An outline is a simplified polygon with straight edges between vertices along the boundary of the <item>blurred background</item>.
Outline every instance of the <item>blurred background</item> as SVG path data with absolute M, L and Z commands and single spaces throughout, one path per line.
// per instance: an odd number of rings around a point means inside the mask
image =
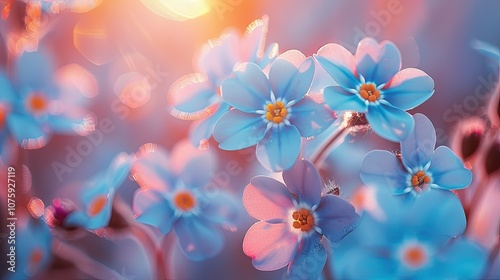
M 250 22 L 265 15 L 269 15 L 269 28 L 266 43 L 278 42 L 280 52 L 296 48 L 309 57 L 326 43 L 339 43 L 354 53 L 358 42 L 365 36 L 394 41 L 401 50 L 403 67 L 417 67 L 428 73 L 435 80 L 435 94 L 424 104 L 411 111 L 424 113 L 431 119 L 437 131 L 438 145 L 450 145 L 450 135 L 460 120 L 470 116 L 484 117 L 487 103 L 498 81 L 498 62 L 492 62 L 470 46 L 477 40 L 500 46 L 500 1 L 434 1 L 390 0 L 386 1 L 278 0 L 274 1 L 252 0 L 154 0 L 46 1 L 38 18 L 34 11 L 28 16 L 30 3 L 4 0 L 0 2 L 4 17 L 0 22 L 0 67 L 9 74 L 23 51 L 40 53 L 49 60 L 54 69 L 69 67 L 70 71 L 60 73 L 61 79 L 83 81 L 81 102 L 86 104 L 96 120 L 96 132 L 87 136 L 54 135 L 48 144 L 39 150 L 22 150 L 24 163 L 32 173 L 32 194 L 48 204 L 53 198 L 74 196 L 81 182 L 106 168 L 113 157 L 119 152 L 134 153 L 142 144 L 152 142 L 169 149 L 187 136 L 190 122 L 171 117 L 167 99 L 168 89 L 175 80 L 194 71 L 193 58 L 205 41 L 219 36 L 230 28 L 242 33 Z M 286 271 L 260 272 L 253 268 L 250 258 L 243 254 L 241 247 L 244 234 L 253 221 L 241 208 L 241 221 L 236 231 L 224 233 L 228 242 L 220 255 L 210 260 L 195 262 L 187 260 L 175 245 L 169 249 L 168 260 L 174 279 L 281 279 Z M 391 150 L 398 147 L 371 133 L 351 137 L 329 156 L 323 169 L 340 188 L 342 196 L 348 198 L 354 188 L 360 185 L 359 174 L 360 164 L 366 152 L 375 148 Z M 143 252 L 135 241 L 126 238 L 110 240 L 90 235 L 78 241 L 78 245 L 92 257 L 129 279 L 147 279 L 151 277 Z M 212 140 L 209 147 L 218 155 L 220 171 L 224 171 L 226 162 L 236 160 L 243 171 L 239 176 L 220 177 L 224 189 L 231 193 L 239 200 L 244 187 L 254 175 L 267 174 L 257 163 L 252 148 L 239 152 L 220 151 Z M 55 163 L 67 164 L 68 155 L 79 149 L 83 138 L 92 143 L 84 154 L 80 153 L 76 163 L 63 173 L 57 171 Z M 128 179 L 118 193 L 129 205 L 138 184 Z M 130 91 L 131 86 L 142 87 L 139 93 Z M 32 28 L 27 28 L 26 19 L 32 17 Z M 99 129 L 104 119 L 109 129 Z

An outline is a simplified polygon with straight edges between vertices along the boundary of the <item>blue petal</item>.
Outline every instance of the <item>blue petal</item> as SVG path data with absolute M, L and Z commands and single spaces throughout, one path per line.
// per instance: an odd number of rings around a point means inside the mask
M 174 226 L 174 230 L 177 237 L 177 241 L 182 251 L 188 259 L 196 261 L 203 260 L 217 255 L 222 249 L 224 244 L 224 240 L 222 234 L 215 227 L 211 225 L 211 222 L 201 217 L 195 216 L 183 216 L 177 220 Z
M 413 116 L 415 123 L 415 125 L 413 130 L 409 136 L 401 142 L 401 152 L 403 164 L 408 168 L 412 169 L 417 167 L 422 168 L 428 164 L 434 151 L 436 140 L 436 133 L 432 123 L 424 114 L 416 114 Z
M 396 194 L 401 194 L 409 192 L 410 189 L 406 190 L 406 179 L 407 171 L 403 169 L 403 167 L 401 163 L 395 155 L 387 151 L 377 150 L 373 150 L 366 155 L 363 161 L 360 173 L 360 177 L 364 184 L 369 185 L 373 185 L 382 188 L 389 188 Z
M 363 76 L 367 82 L 372 82 L 378 85 L 386 83 L 401 69 L 401 57 L 398 49 L 391 41 L 383 41 L 380 45 L 372 38 L 365 38 L 359 42 L 355 56 L 358 74 Z
M 319 204 L 323 186 L 323 182 L 315 166 L 309 161 L 304 159 L 300 159 L 289 169 L 284 171 L 282 175 L 285 183 L 290 192 L 296 196 L 299 203 L 305 203 L 311 207 Z
M 130 156 L 126 153 L 122 152 L 117 155 L 113 158 L 109 167 L 107 171 L 107 183 L 114 189 L 118 188 L 123 182 L 127 177 L 130 171 L 131 167 L 131 160 Z
M 53 73 L 54 72 L 53 65 L 49 56 L 45 53 L 39 51 L 37 52 L 24 52 L 18 60 L 16 67 L 16 72 L 17 82 L 21 85 L 28 87 L 34 90 L 44 88 L 48 86 L 51 82 Z
M 425 239 L 436 245 L 443 244 L 451 237 L 460 235 L 465 231 L 466 221 L 464 211 L 460 202 L 454 194 L 446 190 L 432 190 L 424 192 L 416 198 L 415 202 L 408 210 L 406 214 L 407 218 L 406 223 L 421 234 L 420 238 Z
M 169 156 L 166 151 L 152 144 L 145 144 L 140 148 L 138 153 L 135 154 L 135 159 L 132 163 L 131 174 L 134 179 L 142 189 L 152 189 L 164 193 L 170 192 L 175 186 L 176 179 L 171 169 Z
M 257 222 L 248 229 L 243 241 L 243 250 L 245 254 L 252 258 L 252 264 L 257 269 L 265 271 L 270 271 L 279 269 L 290 263 L 296 254 L 298 246 L 298 235 L 291 232 L 290 229 L 290 225 L 286 223 L 271 224 L 264 222 Z
M 218 142 L 221 149 L 228 150 L 238 150 L 252 146 L 258 142 L 265 136 L 266 128 L 266 124 L 260 115 L 247 113 L 234 109 L 225 113 L 216 123 L 214 129 L 214 139 Z
M 346 254 L 342 256 L 342 260 L 338 260 L 334 251 L 334 265 L 338 263 L 341 265 L 333 267 L 335 272 L 339 279 L 398 279 L 398 275 L 394 275 L 398 270 L 398 263 L 394 259 L 382 254 L 375 250 L 370 250 L 364 247 L 354 246 Z
M 216 91 L 218 87 L 211 84 L 206 75 L 198 73 L 193 73 L 180 78 L 173 83 L 169 90 L 168 95 L 169 103 L 173 108 L 171 114 L 176 117 L 182 119 L 198 119 L 203 118 L 210 114 L 210 111 L 215 104 L 220 103 L 221 100 Z
M 181 160 L 187 159 L 187 161 L 180 172 L 179 177 L 183 182 L 191 187 L 202 188 L 206 186 L 210 181 L 213 177 L 216 169 L 217 160 L 211 150 L 197 150 L 187 155 L 186 152 L 189 152 L 187 146 L 181 146 L 175 149 L 180 149 L 180 152 L 176 153 L 177 151 L 173 152 L 171 160 L 174 162 L 181 162 Z M 175 157 L 181 153 L 183 158 Z M 192 148 L 191 143 L 187 142 L 191 149 Z
M 290 213 L 288 212 L 294 205 L 292 199 L 293 199 L 290 192 L 284 184 L 272 178 L 261 176 L 256 176 L 251 179 L 250 183 L 245 188 L 243 192 L 242 202 L 249 215 L 260 220 L 270 222 L 280 221 L 281 222 L 289 218 Z
M 315 211 L 318 219 L 317 224 L 323 233 L 330 241 L 335 242 L 339 241 L 356 228 L 360 218 L 351 204 L 339 197 L 332 195 L 326 195 L 320 199 L 321 201 L 318 207 Z
M 296 127 L 299 131 L 302 137 L 307 137 L 316 136 L 321 133 L 329 127 L 334 121 L 333 113 L 326 108 L 324 104 L 320 104 L 315 102 L 311 97 L 307 96 L 293 106 L 291 111 L 289 119 L 290 123 Z
M 261 58 L 260 56 L 260 61 L 257 62 L 259 66 L 261 69 L 265 69 L 268 66 L 273 62 L 274 62 L 279 52 L 279 47 L 277 43 L 272 43 L 266 50 L 264 53 L 264 54 Z
M 258 161 L 266 168 L 276 172 L 288 169 L 293 166 L 300 152 L 301 140 L 300 134 L 296 127 L 285 125 L 279 125 L 279 126 L 271 128 L 264 138 L 257 144 L 256 153 Z
M 59 134 L 76 134 L 75 129 L 84 122 L 84 116 L 79 117 L 63 115 L 48 115 L 47 118 L 47 122 L 46 122 L 50 129 L 50 131 L 55 132 Z
M 222 96 L 223 100 L 232 106 L 241 111 L 249 113 L 255 112 L 257 110 L 263 110 L 267 104 L 271 102 L 270 95 L 271 89 L 267 77 L 257 65 L 253 63 L 241 63 L 235 71 L 236 78 L 231 78 L 224 81 L 221 86 Z
M 449 247 L 445 250 L 442 264 L 439 268 L 442 273 L 436 273 L 447 279 L 457 278 L 464 279 L 479 279 L 484 276 L 484 272 L 487 262 L 487 254 L 485 250 L 478 245 L 463 237 L 455 239 L 451 242 Z
M 274 93 L 277 98 L 281 98 L 287 102 L 292 101 L 297 101 L 303 98 L 310 89 L 315 70 L 314 66 L 314 62 L 312 58 L 306 58 L 300 51 L 294 50 L 290 50 L 280 55 L 273 63 L 270 68 L 269 75 L 269 79 Z
M 49 135 L 41 126 L 36 120 L 33 116 L 27 114 L 11 113 L 7 119 L 8 126 L 12 134 L 18 143 L 22 147 L 26 149 L 35 149 L 40 148 L 46 145 L 49 139 Z
M 170 231 L 175 220 L 174 212 L 175 212 L 170 203 L 161 193 L 153 190 L 138 190 L 134 196 L 132 208 L 137 221 L 141 223 L 151 225 L 159 229 L 162 234 L 166 234 Z
M 10 81 L 9 80 L 4 74 L 0 72 L 0 92 L 2 93 L 0 96 L 0 101 L 4 102 L 5 101 L 8 103 L 12 103 L 14 100 L 16 96 L 15 92 Z
M 192 144 L 197 147 L 203 147 L 208 141 L 213 134 L 214 127 L 216 123 L 222 115 L 228 111 L 230 107 L 227 103 L 221 102 L 220 106 L 214 114 L 204 119 L 196 121 L 190 126 L 190 130 L 189 137 Z
M 472 174 L 470 170 L 464 167 L 463 161 L 447 147 L 443 146 L 439 146 L 435 151 L 431 159 L 431 164 L 428 170 L 432 173 L 432 184 L 431 186 L 444 189 L 461 189 L 466 187 L 472 182 Z
M 421 70 L 413 68 L 407 68 L 397 73 L 391 81 L 387 88 L 382 90 L 383 99 L 390 103 L 390 104 L 403 110 L 409 110 L 419 105 L 431 97 L 434 92 L 434 82 L 431 77 Z
M 200 71 L 206 73 L 212 83 L 217 86 L 221 83 L 223 79 L 227 78 L 231 75 L 234 65 L 238 60 L 236 52 L 238 41 L 238 34 L 235 32 L 228 32 L 215 40 L 216 44 L 212 41 L 207 42 L 202 48 L 199 55 L 196 59 L 195 64 Z
M 354 74 L 356 70 L 355 67 L 355 61 L 353 55 L 346 49 L 344 47 L 337 44 L 327 44 L 318 50 L 318 54 L 313 56 L 318 62 L 338 84 L 344 88 L 349 89 L 354 89 L 360 83 L 356 75 Z
M 331 109 L 337 111 L 350 110 L 360 112 L 367 112 L 367 106 L 365 102 L 361 100 L 361 98 L 355 94 L 348 92 L 339 86 L 331 86 L 327 87 L 323 90 L 324 96 L 325 101 Z
M 207 204 L 203 205 L 202 211 L 207 218 L 211 221 L 215 223 L 221 224 L 223 226 L 234 226 L 238 223 L 238 219 L 240 218 L 239 212 L 241 207 L 241 203 L 232 196 L 226 193 L 220 192 L 216 194 L 207 194 L 208 198 Z
M 295 257 L 290 264 L 288 270 L 288 275 L 289 279 L 317 279 L 323 269 L 326 262 L 327 256 L 326 250 L 320 240 L 321 236 L 318 234 L 314 234 L 310 236 L 305 238 L 304 238 L 301 244 Z
M 368 107 L 368 111 L 366 115 L 368 121 L 376 133 L 380 136 L 390 141 L 398 142 L 408 137 L 414 127 L 414 120 L 408 113 L 383 102 L 381 102 L 377 105 L 372 105 Z

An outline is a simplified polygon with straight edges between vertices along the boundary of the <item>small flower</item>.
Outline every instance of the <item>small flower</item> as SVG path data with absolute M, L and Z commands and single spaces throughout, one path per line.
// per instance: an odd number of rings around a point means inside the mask
M 201 260 L 215 256 L 223 249 L 224 241 L 220 228 L 233 228 L 237 215 L 236 205 L 232 197 L 221 191 L 217 193 L 210 192 L 205 188 L 210 181 L 214 165 L 214 159 L 210 153 L 198 150 L 190 144 L 175 147 L 172 157 L 168 155 L 165 151 L 152 144 L 146 144 L 138 152 L 132 168 L 132 175 L 141 188 L 135 193 L 133 203 L 133 211 L 137 221 L 154 226 L 163 234 L 167 234 L 173 229 L 179 246 L 186 257 L 192 260 Z
M 377 134 L 390 141 L 399 141 L 406 138 L 412 130 L 414 125 L 412 117 L 406 111 L 419 105 L 429 98 L 434 92 L 434 80 L 421 70 L 413 68 L 401 69 L 401 60 L 399 50 L 391 41 L 385 41 L 379 44 L 372 38 L 365 38 L 359 43 L 354 56 L 342 46 L 335 44 L 327 44 L 320 49 L 315 57 L 320 64 L 333 78 L 340 85 L 325 87 L 324 92 L 325 102 L 335 111 L 351 110 L 366 114 L 366 118 Z
M 318 172 L 312 163 L 302 158 L 291 169 L 284 171 L 282 175 L 285 184 L 268 177 L 260 176 L 252 178 L 250 184 L 246 186 L 243 195 L 243 203 L 248 212 L 252 217 L 261 220 L 250 227 L 245 236 L 243 243 L 243 249 L 246 255 L 250 256 L 255 268 L 266 271 L 276 270 L 288 265 L 288 276 L 293 279 L 306 279 L 316 279 L 322 270 L 325 263 L 327 254 L 322 242 L 323 236 L 334 242 L 338 242 L 355 228 L 359 217 L 356 213 L 352 205 L 337 196 L 328 194 L 321 196 L 323 184 Z
M 190 139 L 195 146 L 203 146 L 213 134 L 213 127 L 220 116 L 229 110 L 230 106 L 221 99 L 220 92 L 220 86 L 223 81 L 232 76 L 234 66 L 238 63 L 245 62 L 253 62 L 264 68 L 277 57 L 278 49 L 277 44 L 272 44 L 264 53 L 265 42 L 268 26 L 268 16 L 264 17 L 253 22 L 248 26 L 243 37 L 235 31 L 228 32 L 215 39 L 211 40 L 204 45 L 199 53 L 195 58 L 195 66 L 198 72 L 187 75 L 174 82 L 168 93 L 169 102 L 173 107 L 171 114 L 178 118 L 186 120 L 198 120 L 191 126 Z
M 374 215 L 369 211 L 364 211 L 359 227 L 333 248 L 333 259 L 331 263 L 335 266 L 336 278 L 343 279 L 479 279 L 486 262 L 486 251 L 476 244 L 460 236 L 464 231 L 466 223 L 464 211 L 458 198 L 451 192 L 440 190 L 424 193 L 412 203 L 405 203 L 393 196 L 382 193 L 375 193 L 381 215 Z
M 414 129 L 406 139 L 401 142 L 401 161 L 394 154 L 387 151 L 375 150 L 368 153 L 363 161 L 360 176 L 362 181 L 366 184 L 374 184 L 375 186 L 386 187 L 388 186 L 394 189 L 394 194 L 405 194 L 410 193 L 417 194 L 426 189 L 445 189 L 452 190 L 465 188 L 471 183 L 472 177 L 471 171 L 465 168 L 463 163 L 460 158 L 453 153 L 448 147 L 441 146 L 434 150 L 436 139 L 435 129 L 429 119 L 425 116 L 421 114 L 414 114 L 415 125 Z
M 82 190 L 82 205 L 81 209 L 72 211 L 65 216 L 63 226 L 68 227 L 83 227 L 90 230 L 98 229 L 107 226 L 111 216 L 112 206 L 114 196 L 117 190 L 129 173 L 132 160 L 128 154 L 124 153 L 119 153 L 112 161 L 106 172 L 99 174 L 87 182 Z
M 330 111 L 322 104 L 318 103 L 311 97 L 307 96 L 314 73 L 314 63 L 312 58 L 306 58 L 300 51 L 292 50 L 281 54 L 270 66 L 269 77 L 254 63 L 242 63 L 235 70 L 236 77 L 228 79 L 222 84 L 222 98 L 234 108 L 223 115 L 216 124 L 214 130 L 214 137 L 222 150 L 237 150 L 249 147 L 257 144 L 256 153 L 259 162 L 268 169 L 278 171 L 289 169 L 294 164 L 298 157 L 301 145 L 301 137 L 309 137 L 316 136 L 333 123 L 333 117 Z

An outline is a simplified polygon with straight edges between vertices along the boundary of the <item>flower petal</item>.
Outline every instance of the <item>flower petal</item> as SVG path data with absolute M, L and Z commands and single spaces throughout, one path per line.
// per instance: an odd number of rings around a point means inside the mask
M 132 177 L 142 189 L 152 189 L 162 193 L 169 193 L 175 185 L 175 180 L 171 170 L 170 163 L 167 152 L 153 144 L 144 144 L 136 154 L 131 167 L 131 173 Z
M 203 260 L 215 256 L 223 249 L 224 241 L 222 234 L 211 223 L 211 222 L 201 217 L 195 216 L 183 216 L 177 220 L 174 226 L 174 230 L 177 237 L 177 242 L 188 259 L 196 261 Z
M 132 209 L 137 221 L 141 223 L 151 225 L 159 229 L 162 234 L 166 234 L 170 231 L 175 220 L 174 211 L 169 201 L 160 193 L 154 190 L 138 190 L 134 196 Z
M 483 248 L 463 237 L 460 237 L 452 241 L 444 253 L 445 257 L 441 267 L 442 277 L 448 279 L 460 277 L 462 279 L 479 279 L 484 277 L 484 270 L 487 263 L 487 254 Z
M 285 125 L 279 125 L 279 126 L 271 128 L 264 138 L 257 144 L 256 153 L 258 161 L 265 167 L 275 172 L 288 169 L 295 163 L 300 152 L 301 140 L 300 134 L 296 127 Z
M 401 141 L 401 152 L 403 164 L 408 168 L 412 169 L 417 167 L 422 168 L 429 163 L 435 148 L 436 138 L 436 133 L 432 123 L 425 115 L 417 113 L 413 116 L 415 123 L 414 129 L 407 138 Z
M 117 189 L 123 182 L 127 177 L 130 171 L 131 165 L 131 160 L 130 156 L 126 153 L 122 152 L 117 155 L 113 158 L 109 167 L 106 174 L 106 181 L 113 189 Z
M 337 44 L 327 44 L 319 49 L 317 55 L 313 56 L 318 62 L 329 74 L 338 84 L 344 88 L 354 89 L 360 83 L 358 79 L 355 74 L 356 70 L 355 60 L 353 55 L 346 49 L 344 47 Z
M 12 134 L 20 146 L 26 149 L 37 149 L 45 146 L 48 142 L 50 136 L 49 135 L 36 120 L 33 116 L 27 114 L 11 113 L 7 119 L 8 126 Z
M 398 73 L 401 67 L 401 57 L 398 49 L 391 41 L 383 41 L 379 45 L 377 41 L 372 38 L 365 38 L 359 42 L 355 55 L 357 74 L 363 76 L 367 82 L 372 82 L 379 85 L 386 83 Z
M 225 102 L 221 102 L 220 106 L 214 114 L 204 119 L 199 120 L 194 122 L 190 127 L 189 138 L 192 144 L 197 147 L 203 147 L 213 135 L 214 126 L 221 116 L 229 110 L 230 106 Z
M 173 107 L 171 114 L 177 118 L 185 120 L 194 120 L 204 118 L 211 115 L 221 101 L 221 99 L 215 90 L 219 87 L 215 87 L 211 84 L 206 75 L 199 73 L 193 73 L 182 77 L 175 81 L 170 88 L 168 94 L 168 99 L 169 105 Z
M 430 76 L 421 70 L 413 68 L 407 68 L 397 73 L 387 86 L 382 90 L 383 98 L 392 105 L 403 110 L 409 110 L 421 104 L 432 96 L 434 92 L 434 81 Z
M 289 169 L 283 172 L 282 176 L 286 186 L 291 193 L 295 195 L 299 203 L 306 203 L 310 207 L 320 204 L 321 193 L 323 186 L 323 182 L 314 164 L 305 159 L 300 159 Z
M 378 105 L 368 106 L 368 111 L 366 115 L 368 121 L 376 133 L 380 136 L 390 141 L 398 142 L 408 137 L 414 127 L 414 120 L 408 113 L 381 101 Z
M 302 137 L 307 137 L 316 136 L 328 128 L 334 121 L 333 112 L 327 109 L 324 104 L 318 103 L 308 96 L 306 96 L 301 100 L 293 106 L 293 112 L 290 112 L 289 120 L 292 125 L 296 126 L 300 133 Z
M 237 150 L 249 147 L 254 145 L 258 142 L 265 136 L 266 128 L 266 124 L 260 115 L 247 113 L 234 109 L 225 113 L 217 122 L 214 127 L 214 139 L 218 142 L 221 149 L 228 150 Z
M 232 196 L 224 192 L 220 192 L 216 194 L 213 193 L 207 194 L 208 198 L 207 202 L 203 206 L 202 211 L 207 219 L 215 223 L 221 224 L 224 226 L 234 226 L 237 224 L 240 217 L 239 213 L 241 208 L 241 203 Z
M 410 189 L 406 190 L 407 186 L 405 184 L 407 172 L 395 155 L 387 151 L 379 150 L 374 150 L 367 153 L 363 161 L 360 173 L 360 177 L 364 184 L 369 185 L 373 185 L 382 188 L 389 188 L 396 194 L 401 194 L 409 192 Z
M 321 236 L 318 234 L 314 234 L 310 236 L 305 238 L 301 244 L 295 257 L 290 264 L 288 271 L 288 275 L 289 279 L 317 279 L 323 269 L 326 262 L 327 256 L 327 252 L 323 245 L 320 241 Z
M 332 195 L 325 195 L 321 200 L 319 205 L 315 212 L 318 219 L 317 224 L 323 233 L 330 241 L 335 242 L 339 241 L 356 228 L 360 218 L 351 204 L 339 197 Z
M 257 110 L 263 110 L 267 104 L 271 102 L 270 95 L 271 88 L 267 77 L 257 65 L 253 63 L 243 63 L 238 65 L 235 70 L 236 78 L 231 78 L 224 81 L 221 86 L 222 96 L 223 100 L 232 106 L 241 111 L 249 113 L 253 113 Z
M 3 92 L 0 96 L 0 102 L 4 103 L 2 102 L 12 103 L 16 97 L 15 92 L 10 81 L 9 80 L 4 74 L 0 72 L 0 92 Z
M 190 141 L 182 140 L 176 143 L 172 150 L 170 157 L 170 163 L 171 169 L 178 177 L 181 181 L 191 188 L 203 188 L 212 178 L 213 174 L 216 170 L 217 166 L 217 161 L 213 151 L 209 149 L 201 150 L 191 144 Z
M 296 50 L 289 50 L 279 56 L 273 63 L 270 68 L 269 79 L 274 93 L 277 98 L 281 98 L 287 102 L 292 101 L 297 101 L 303 98 L 310 89 L 315 70 L 314 62 L 312 58 L 306 58 L 304 54 Z
M 256 176 L 251 179 L 250 183 L 244 188 L 242 200 L 243 204 L 249 215 L 257 219 L 270 222 L 281 221 L 288 219 L 289 212 L 294 206 L 290 192 L 284 184 L 272 178 L 261 176 Z
M 245 31 L 245 36 L 241 39 L 240 50 L 240 56 L 243 61 L 257 62 L 258 60 L 263 54 L 265 46 L 266 37 L 268 30 L 268 25 L 269 17 L 265 14 L 261 19 L 257 19 L 248 25 Z
M 323 89 L 325 101 L 332 110 L 339 111 L 350 110 L 360 112 L 367 112 L 367 107 L 366 103 L 362 100 L 355 94 L 348 92 L 339 86 L 330 86 Z
M 243 250 L 245 254 L 252 258 L 253 266 L 257 269 L 265 271 L 270 271 L 279 269 L 290 263 L 294 257 L 296 253 L 298 245 L 298 235 L 291 232 L 288 223 L 271 224 L 264 222 L 257 222 L 248 229 L 243 241 Z
M 447 147 L 443 146 L 439 146 L 435 151 L 431 159 L 431 164 L 428 170 L 432 173 L 432 184 L 431 186 L 444 189 L 461 189 L 466 187 L 472 182 L 472 174 L 470 170 L 464 167 L 463 161 Z

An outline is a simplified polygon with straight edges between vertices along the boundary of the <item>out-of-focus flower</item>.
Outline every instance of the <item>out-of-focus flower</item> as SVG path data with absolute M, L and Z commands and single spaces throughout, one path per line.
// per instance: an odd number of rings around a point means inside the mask
M 372 38 L 365 38 L 359 43 L 354 56 L 345 48 L 337 44 L 328 44 L 319 49 L 315 57 L 320 64 L 334 79 L 339 85 L 324 88 L 324 97 L 326 102 L 333 110 L 338 111 L 350 110 L 365 113 L 368 121 L 378 135 L 391 141 L 400 141 L 408 136 L 413 129 L 414 124 L 412 118 L 406 111 L 419 105 L 429 98 L 434 92 L 434 80 L 420 69 L 408 68 L 401 70 L 401 60 L 399 50 L 391 41 L 384 41 L 379 44 Z
M 224 80 L 232 76 L 234 66 L 238 63 L 245 62 L 253 62 L 264 68 L 274 60 L 278 53 L 278 44 L 272 44 L 264 53 L 266 35 L 268 28 L 268 16 L 264 17 L 253 22 L 248 26 L 243 37 L 233 30 L 229 31 L 218 38 L 211 40 L 204 45 L 199 53 L 195 58 L 195 66 L 197 73 L 193 73 L 180 78 L 174 82 L 168 93 L 169 103 L 173 107 L 171 114 L 178 118 L 186 120 L 198 120 L 191 126 L 190 139 L 195 146 L 203 146 L 213 134 L 213 129 L 216 122 L 222 114 L 229 110 L 230 106 L 221 99 L 220 86 Z
M 133 209 L 137 221 L 154 226 L 163 234 L 167 234 L 173 229 L 179 246 L 186 257 L 192 260 L 201 260 L 215 256 L 222 250 L 224 243 L 221 227 L 229 229 L 234 226 L 237 216 L 236 204 L 233 198 L 221 191 L 214 192 L 208 188 L 215 165 L 214 159 L 209 151 L 200 151 L 190 144 L 190 149 L 185 145 L 177 146 L 170 157 L 167 152 L 153 144 L 145 144 L 138 152 L 132 168 L 132 175 L 141 188 L 134 194 Z
M 435 188 L 452 190 L 466 188 L 471 182 L 472 178 L 472 174 L 470 170 L 465 168 L 463 162 L 447 147 L 441 146 L 434 150 L 436 139 L 436 135 L 435 130 L 430 120 L 425 116 L 421 114 L 414 114 L 415 125 L 413 130 L 406 139 L 401 142 L 401 160 L 395 155 L 387 151 L 375 150 L 368 153 L 363 161 L 360 176 L 363 182 L 368 185 L 372 184 L 383 188 L 390 187 L 394 189 L 394 194 L 420 193 L 423 190 Z
M 312 163 L 302 158 L 292 168 L 282 173 L 285 184 L 268 177 L 260 176 L 252 178 L 250 184 L 246 186 L 243 195 L 243 203 L 249 214 L 260 221 L 251 226 L 244 237 L 243 246 L 245 254 L 251 257 L 255 268 L 266 271 L 276 270 L 288 265 L 288 276 L 292 279 L 317 279 L 324 266 L 327 255 L 322 238 L 325 237 L 333 242 L 338 242 L 348 234 L 356 227 L 359 217 L 352 205 L 337 196 L 327 194 L 322 196 L 323 183 L 318 172 Z
M 237 77 L 228 79 L 222 83 L 222 97 L 226 102 L 235 108 L 227 112 L 219 119 L 214 128 L 214 137 L 222 150 L 237 150 L 249 147 L 257 144 L 256 153 L 259 162 L 265 167 L 274 171 L 288 170 L 294 164 L 298 157 L 301 145 L 301 137 L 314 137 L 330 126 L 334 120 L 332 114 L 325 105 L 317 102 L 308 95 L 314 73 L 314 62 L 312 58 L 306 58 L 300 51 L 292 50 L 282 54 L 270 65 L 269 79 L 260 67 L 252 63 L 244 63 L 239 65 L 235 71 Z
M 86 118 L 87 112 L 78 104 L 72 104 L 62 95 L 66 94 L 60 91 L 57 86 L 52 80 L 53 69 L 50 61 L 43 53 L 24 53 L 17 62 L 15 75 L 11 82 L 8 77 L 0 73 L 0 88 L 2 92 L 0 99 L 0 141 L 4 141 L 10 133 L 22 148 L 29 149 L 36 149 L 45 146 L 48 142 L 52 133 L 80 133 L 84 134 L 93 131 L 94 127 L 88 125 L 92 120 Z
M 466 224 L 464 211 L 458 199 L 453 193 L 442 190 L 437 190 L 432 192 L 425 192 L 412 203 L 405 203 L 396 197 L 383 193 L 375 193 L 380 215 L 374 215 L 369 211 L 364 211 L 359 227 L 333 248 L 333 260 L 336 276 L 341 279 L 475 279 L 480 278 L 486 261 L 486 252 L 476 244 L 463 237 L 456 237 L 463 233 Z
M 117 190 L 129 173 L 131 167 L 132 159 L 127 153 L 119 153 L 112 161 L 106 172 L 99 174 L 84 184 L 81 193 L 81 208 L 77 210 L 72 211 L 65 216 L 63 223 L 63 227 L 82 227 L 91 230 L 98 229 L 107 226 L 111 216 L 112 207 L 114 196 Z
M 484 165 L 486 173 L 486 174 L 491 175 L 500 170 L 500 138 L 497 134 L 497 137 L 496 141 L 495 141 L 487 148 L 484 161 Z
M 452 149 L 465 161 L 467 161 L 473 157 L 479 149 L 485 137 L 487 131 L 485 123 L 483 119 L 476 117 L 466 119 L 459 122 L 455 130 L 452 140 Z

